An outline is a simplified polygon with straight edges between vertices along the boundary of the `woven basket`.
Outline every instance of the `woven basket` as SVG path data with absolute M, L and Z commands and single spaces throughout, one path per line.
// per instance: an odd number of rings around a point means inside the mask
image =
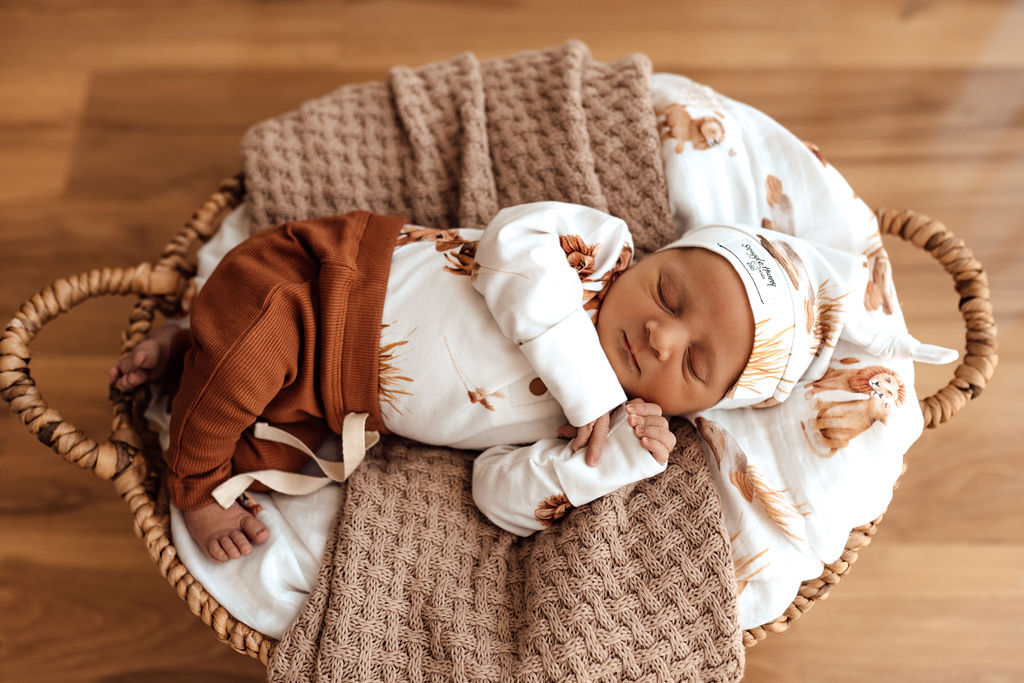
M 129 393 L 110 390 L 115 413 L 107 441 L 98 444 L 47 404 L 29 374 L 30 344 L 42 326 L 87 299 L 103 295 L 132 295 L 138 298 L 123 336 L 121 352 L 128 352 L 149 335 L 156 310 L 168 315 L 187 306 L 194 293 L 195 249 L 215 233 L 224 215 L 242 202 L 245 190 L 241 175 L 226 179 L 164 248 L 159 261 L 126 268 L 104 268 L 57 280 L 24 302 L 0 338 L 0 392 L 31 433 L 65 459 L 111 482 L 132 510 L 135 533 L 143 538 L 151 558 L 192 612 L 232 648 L 267 663 L 276 641 L 232 617 L 193 577 L 179 560 L 170 536 L 168 499 L 161 485 L 164 468 L 161 451 L 142 416 L 149 399 L 145 385 Z M 920 402 L 926 427 L 933 428 L 949 420 L 971 399 L 981 394 L 997 363 L 997 341 L 986 274 L 968 248 L 941 223 L 913 212 L 877 210 L 881 233 L 894 234 L 929 252 L 953 277 L 966 330 L 966 355 L 949 384 Z M 773 633 L 781 633 L 829 592 L 849 570 L 878 527 L 882 517 L 852 530 L 842 557 L 826 566 L 820 578 L 804 582 L 784 614 L 771 622 L 744 632 L 744 644 L 749 647 Z

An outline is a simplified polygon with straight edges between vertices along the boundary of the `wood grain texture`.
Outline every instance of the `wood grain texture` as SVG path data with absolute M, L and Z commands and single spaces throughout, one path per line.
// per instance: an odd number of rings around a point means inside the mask
M 1021 680 L 1024 676 L 1024 477 L 1021 431 L 1024 360 L 1024 15 L 1022 1 L 824 0 L 686 2 L 395 0 L 363 2 L 36 0 L 0 3 L 0 254 L 0 312 L 12 313 L 22 300 L 54 279 L 94 267 L 148 261 L 220 180 L 238 169 L 238 140 L 247 126 L 348 82 L 382 78 L 391 64 L 419 65 L 471 50 L 482 60 L 580 38 L 600 60 L 645 51 L 658 71 L 682 73 L 763 110 L 803 139 L 816 143 L 870 206 L 908 207 L 942 220 L 965 240 L 988 270 L 1000 336 L 1000 365 L 986 393 L 947 425 L 927 433 L 908 453 L 908 469 L 876 537 L 828 601 L 748 652 L 747 681 Z M 218 643 L 160 577 L 131 531 L 128 510 L 108 485 L 62 462 L 6 411 L 0 420 L 0 679 L 16 681 L 261 680 L 263 667 Z M 96 438 L 109 427 L 105 369 L 115 359 L 128 301 L 92 301 L 46 328 L 34 345 L 33 374 L 49 402 Z M 897 288 L 912 333 L 929 342 L 960 347 L 963 336 L 951 283 L 926 255 L 890 241 Z M 918 366 L 918 392 L 923 395 L 944 384 L 952 369 Z

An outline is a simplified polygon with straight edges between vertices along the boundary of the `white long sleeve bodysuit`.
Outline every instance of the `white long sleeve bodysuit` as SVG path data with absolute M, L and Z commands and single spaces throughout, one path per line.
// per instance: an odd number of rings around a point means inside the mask
M 549 525 L 553 510 L 565 504 L 580 506 L 623 486 L 660 473 L 665 469 L 639 442 L 621 409 L 613 413 L 607 441 L 597 467 L 584 464 L 584 449 L 573 452 L 569 441 L 555 437 L 557 428 L 566 421 L 580 427 L 619 406 L 627 399 L 600 345 L 594 321 L 605 288 L 630 262 L 633 244 L 626 222 L 589 207 L 559 202 L 539 202 L 501 210 L 485 230 L 463 228 L 444 230 L 407 224 L 396 243 L 383 307 L 379 387 L 383 421 L 390 432 L 425 443 L 484 451 L 474 460 L 473 497 L 480 510 L 499 527 L 524 537 Z M 200 276 L 244 236 L 248 219 L 242 207 L 227 217 L 218 237 L 200 251 Z

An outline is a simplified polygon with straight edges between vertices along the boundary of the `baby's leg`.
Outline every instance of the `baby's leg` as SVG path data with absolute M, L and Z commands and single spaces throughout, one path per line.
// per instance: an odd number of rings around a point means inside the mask
M 120 391 L 128 391 L 146 382 L 153 382 L 159 380 L 171 364 L 175 337 L 184 332 L 182 327 L 169 323 L 165 323 L 134 349 L 123 356 L 117 364 L 108 370 L 108 375 L 112 384 Z
M 260 544 L 266 541 L 269 536 L 269 530 L 258 519 L 236 502 L 226 510 L 216 503 L 209 504 L 194 510 L 183 511 L 184 520 L 189 531 L 198 546 L 211 559 L 220 563 L 252 553 L 252 544 Z

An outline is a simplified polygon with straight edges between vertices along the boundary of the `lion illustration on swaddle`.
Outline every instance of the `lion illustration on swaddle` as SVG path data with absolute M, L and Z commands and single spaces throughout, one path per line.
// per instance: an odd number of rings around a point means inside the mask
M 763 474 L 754 466 L 749 464 L 746 455 L 735 438 L 719 425 L 712 421 L 698 416 L 694 422 L 698 432 L 714 456 L 719 468 L 744 499 L 749 503 L 760 502 L 767 515 L 783 533 L 802 548 L 806 543 L 805 536 L 798 532 L 803 531 L 803 515 L 790 499 L 788 489 L 777 489 L 769 485 Z
M 534 513 L 534 517 L 545 527 L 549 527 L 554 523 L 565 517 L 574 507 L 565 494 L 558 494 L 549 496 L 539 503 Z
M 706 150 L 719 145 L 725 139 L 725 128 L 723 122 L 724 114 L 716 111 L 715 115 L 700 117 L 695 119 L 690 116 L 685 105 L 674 103 L 657 110 L 656 115 L 663 119 L 661 135 L 661 141 L 672 139 L 676 140 L 675 150 L 677 154 L 683 152 L 685 144 L 688 140 L 696 150 Z
M 874 365 L 861 368 L 830 368 L 823 377 L 809 385 L 805 395 L 808 400 L 814 398 L 816 417 L 801 423 L 805 436 L 813 451 L 820 457 L 830 457 L 846 446 L 854 439 L 877 422 L 885 423 L 889 415 L 894 409 L 902 406 L 906 396 L 905 386 L 896 373 L 888 367 Z M 838 391 L 856 394 L 857 397 L 828 401 L 815 396 L 826 391 Z
M 865 307 L 869 311 L 881 309 L 887 315 L 891 315 L 894 310 L 895 293 L 892 281 L 892 273 L 890 261 L 883 247 L 879 247 L 867 253 L 866 257 L 873 262 L 871 276 L 866 288 L 864 301 Z

